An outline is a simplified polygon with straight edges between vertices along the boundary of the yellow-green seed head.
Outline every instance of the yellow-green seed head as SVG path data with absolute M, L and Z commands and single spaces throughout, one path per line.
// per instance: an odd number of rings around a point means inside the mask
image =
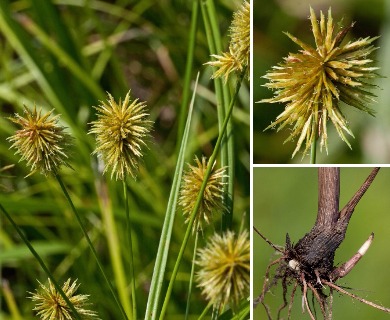
M 64 299 L 56 289 L 52 282 L 48 278 L 48 287 L 39 282 L 40 287 L 35 293 L 31 293 L 30 299 L 35 302 L 35 306 L 33 310 L 36 311 L 41 320 L 72 320 L 76 318 L 72 311 L 68 306 Z M 75 309 L 82 318 L 83 319 L 99 319 L 96 312 L 84 308 L 89 305 L 88 300 L 89 295 L 75 294 L 79 286 L 76 279 L 72 284 L 70 278 L 63 284 L 62 289 L 65 294 L 73 305 Z
M 207 182 L 201 203 L 196 215 L 193 226 L 193 232 L 202 229 L 202 225 L 205 221 L 208 225 L 214 212 L 222 212 L 225 208 L 223 201 L 223 188 L 224 184 L 223 179 L 225 176 L 225 168 L 214 169 L 215 163 L 213 165 L 213 170 Z M 190 217 L 193 210 L 204 179 L 208 164 L 206 157 L 202 157 L 202 161 L 195 157 L 196 166 L 188 165 L 188 169 L 183 176 L 180 192 L 179 203 L 183 210 L 183 214 L 186 218 L 186 223 L 190 222 Z
M 327 150 L 327 121 L 330 119 L 342 140 L 350 147 L 349 143 L 345 136 L 345 132 L 353 137 L 346 120 L 339 107 L 340 101 L 373 115 L 373 111 L 366 105 L 374 100 L 375 95 L 368 91 L 372 85 L 366 81 L 378 76 L 375 72 L 378 68 L 372 66 L 372 61 L 368 56 L 377 48 L 371 44 L 379 37 L 367 37 L 342 44 L 343 40 L 354 24 L 344 28 L 336 27 L 329 8 L 327 20 L 323 12 L 318 22 L 313 9 L 310 7 L 310 18 L 316 47 L 314 48 L 288 33 L 285 34 L 303 49 L 298 53 L 290 54 L 277 66 L 273 67 L 264 77 L 270 81 L 265 86 L 274 90 L 275 96 L 270 99 L 264 99 L 259 102 L 280 103 L 286 103 L 286 108 L 267 129 L 279 125 L 278 131 L 288 125 L 293 126 L 291 134 L 287 141 L 299 137 L 293 156 L 299 151 L 304 140 L 306 140 L 304 154 L 308 150 L 316 136 L 320 138 L 320 145 Z
M 233 15 L 233 19 L 230 28 L 230 34 L 231 40 L 229 46 L 229 51 L 225 52 L 220 55 L 211 55 L 215 59 L 205 64 L 207 64 L 217 68 L 212 77 L 215 78 L 223 77 L 225 84 L 232 72 L 239 73 L 246 67 L 249 66 L 250 46 L 250 3 L 245 0 L 241 7 Z M 249 76 L 249 68 L 247 68 L 246 75 Z
M 92 122 L 92 129 L 88 132 L 95 134 L 97 147 L 94 153 L 103 159 L 104 163 L 104 172 L 111 170 L 111 178 L 115 175 L 117 179 L 124 180 L 129 174 L 135 179 L 138 168 L 138 165 L 143 155 L 142 148 L 147 145 L 145 141 L 149 138 L 152 121 L 148 120 L 148 114 L 145 102 L 138 102 L 138 99 L 130 100 L 130 90 L 126 96 L 123 102 L 116 103 L 113 97 L 108 93 L 108 102 L 101 102 L 101 106 L 95 107 L 98 113 L 98 120 Z
M 245 230 L 236 237 L 233 231 L 228 231 L 222 235 L 216 234 L 213 235 L 205 248 L 198 249 L 196 264 L 200 267 L 196 275 L 196 280 L 203 293 L 206 297 L 213 305 L 223 307 L 229 302 L 233 308 L 239 305 L 240 300 L 248 294 L 250 286 L 250 242 L 248 232 Z
M 30 110 L 24 106 L 24 112 L 25 118 L 17 114 L 9 119 L 17 124 L 22 128 L 13 135 L 7 139 L 14 144 L 10 147 L 17 149 L 16 153 L 21 155 L 20 161 L 27 160 L 27 166 L 31 166 L 31 171 L 30 175 L 38 171 L 45 175 L 51 172 L 56 172 L 61 165 L 70 166 L 67 162 L 68 158 L 66 151 L 72 139 L 70 135 L 65 132 L 65 128 L 58 124 L 59 115 L 52 116 L 52 110 L 42 115 L 42 110 L 37 111 L 35 104 L 34 109 Z
M 250 6 L 249 2 L 245 1 L 239 10 L 234 13 L 233 20 L 230 29 L 231 33 L 230 50 L 237 60 L 242 67 L 249 65 L 250 47 Z

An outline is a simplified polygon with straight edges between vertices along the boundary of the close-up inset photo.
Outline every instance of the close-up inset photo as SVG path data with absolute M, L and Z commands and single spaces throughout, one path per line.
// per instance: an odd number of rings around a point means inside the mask
M 388 319 L 390 311 L 390 297 L 388 293 L 390 278 L 387 271 L 390 260 L 390 256 L 388 247 L 390 219 L 388 212 L 390 201 L 387 195 L 390 189 L 390 170 L 386 168 L 353 168 L 341 167 L 298 168 L 254 168 L 253 185 L 254 200 L 253 209 L 253 319 L 324 319 L 328 320 L 347 319 Z
M 357 0 L 339 1 L 327 0 L 305 1 L 292 1 L 275 0 L 264 2 L 254 2 L 253 32 L 253 124 L 253 163 L 311 163 L 390 163 L 390 112 L 388 106 L 390 96 L 388 91 L 390 66 L 387 58 L 390 53 L 390 6 L 388 1 L 379 0 L 368 2 Z

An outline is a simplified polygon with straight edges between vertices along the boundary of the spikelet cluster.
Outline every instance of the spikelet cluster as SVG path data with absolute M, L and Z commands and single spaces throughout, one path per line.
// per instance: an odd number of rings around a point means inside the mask
M 24 105 L 24 117 L 18 114 L 10 118 L 11 121 L 17 124 L 21 127 L 14 135 L 7 139 L 14 144 L 10 147 L 17 149 L 16 153 L 21 155 L 20 161 L 27 160 L 27 166 L 31 166 L 31 171 L 30 175 L 38 171 L 45 175 L 49 173 L 55 173 L 61 165 L 70 166 L 67 162 L 68 158 L 66 151 L 69 146 L 72 139 L 70 135 L 65 132 L 65 127 L 58 125 L 59 115 L 52 116 L 53 110 L 43 114 L 41 109 L 37 110 L 34 104 L 34 109 L 30 110 Z
M 129 91 L 123 101 L 115 102 L 114 98 L 109 93 L 107 102 L 101 102 L 101 106 L 95 107 L 98 113 L 98 119 L 92 122 L 92 128 L 89 133 L 95 134 L 97 147 L 94 153 L 103 159 L 104 165 L 104 172 L 111 170 L 111 178 L 115 175 L 116 179 L 124 180 L 129 175 L 135 178 L 138 170 L 138 164 L 143 155 L 142 148 L 147 145 L 145 141 L 149 136 L 152 123 L 148 118 L 149 115 L 144 102 L 138 102 L 138 99 L 131 100 Z
M 218 234 L 214 234 L 209 241 L 206 247 L 198 250 L 196 264 L 200 267 L 196 275 L 196 280 L 206 298 L 216 306 L 224 306 L 229 302 L 233 308 L 239 304 L 240 300 L 248 294 L 250 286 L 250 242 L 248 232 L 245 230 L 237 236 L 232 231 L 228 231 L 222 235 Z
M 48 278 L 48 287 L 38 281 L 40 286 L 35 293 L 31 293 L 30 297 L 36 304 L 33 310 L 36 311 L 41 320 L 50 320 L 54 319 L 59 320 L 72 320 L 76 318 L 61 295 L 56 289 L 52 282 Z M 84 308 L 89 305 L 88 300 L 89 295 L 79 294 L 75 294 L 79 286 L 76 279 L 72 284 L 70 278 L 63 284 L 62 289 L 82 319 L 99 319 L 96 312 Z
M 310 7 L 310 19 L 315 42 L 315 48 L 303 42 L 291 34 L 285 33 L 289 38 L 303 49 L 298 53 L 290 54 L 277 66 L 273 67 L 264 77 L 270 81 L 265 86 L 274 90 L 274 97 L 270 99 L 264 99 L 259 102 L 280 103 L 286 103 L 285 109 L 267 129 L 278 126 L 278 131 L 287 126 L 292 126 L 292 131 L 290 136 L 286 141 L 299 137 L 293 156 L 298 152 L 305 140 L 304 155 L 310 147 L 316 137 L 320 137 L 320 145 L 327 150 L 327 125 L 328 119 L 332 122 L 342 140 L 350 147 L 345 134 L 353 135 L 343 114 L 340 109 L 340 101 L 373 115 L 373 111 L 366 105 L 374 100 L 375 95 L 368 90 L 374 86 L 366 82 L 370 79 L 378 76 L 375 72 L 378 68 L 372 66 L 373 61 L 369 56 L 376 48 L 372 43 L 379 37 L 371 37 L 362 38 L 342 44 L 343 40 L 354 24 L 344 28 L 336 27 L 329 8 L 327 20 L 322 12 L 318 22 L 314 10 Z
M 201 203 L 194 221 L 193 228 L 193 232 L 202 229 L 202 225 L 204 222 L 209 223 L 213 213 L 223 211 L 225 208 L 223 201 L 223 188 L 224 184 L 223 179 L 226 176 L 224 168 L 215 169 L 215 162 L 213 165 L 213 170 L 207 182 Z M 186 223 L 188 223 L 202 185 L 208 164 L 206 157 L 202 157 L 201 162 L 196 156 L 195 161 L 197 166 L 188 165 L 188 169 L 183 176 L 180 192 L 179 200 L 179 204 L 182 208 L 183 214 L 186 218 Z
M 214 78 L 223 77 L 225 84 L 232 72 L 240 73 L 245 67 L 249 66 L 250 46 L 250 6 L 249 2 L 245 1 L 239 9 L 239 10 L 234 13 L 232 22 L 230 28 L 230 35 L 231 39 L 228 52 L 225 52 L 220 55 L 211 55 L 215 60 L 206 63 L 217 68 L 212 77 Z M 247 76 L 249 76 L 249 68 L 247 68 Z

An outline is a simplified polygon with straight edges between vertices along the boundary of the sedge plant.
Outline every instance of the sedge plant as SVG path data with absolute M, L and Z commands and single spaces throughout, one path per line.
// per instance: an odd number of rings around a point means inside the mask
M 242 146 L 234 150 L 233 110 L 240 104 L 247 105 L 238 94 L 241 87 L 246 88 L 249 71 L 249 2 L 235 3 L 228 50 L 232 59 L 237 58 L 236 67 L 224 73 L 225 66 L 213 64 L 224 53 L 215 3 L 194 1 L 191 10 L 191 37 L 183 33 L 182 38 L 188 41 L 187 61 L 183 83 L 177 80 L 174 68 L 183 58 L 168 56 L 176 54 L 165 43 L 158 24 L 150 21 L 149 11 L 165 10 L 164 19 L 171 19 L 174 6 L 154 7 L 144 0 L 130 10 L 119 5 L 92 1 L 87 8 L 78 3 L 57 4 L 46 2 L 39 6 L 34 2 L 22 8 L 5 1 L 0 4 L 0 31 L 7 39 L 8 59 L 20 58 L 23 73 L 19 79 L 11 68 L 6 79 L 13 79 L 8 96 L 0 95 L 10 103 L 15 114 L 10 120 L 1 118 L 1 136 L 10 137 L 6 147 L 0 146 L 6 165 L 22 160 L 28 169 L 19 164 L 9 170 L 14 176 L 27 176 L 18 184 L 12 184 L 12 178 L 0 176 L 0 184 L 15 190 L 9 198 L 0 195 L 2 214 L 15 228 L 46 274 L 36 274 L 40 288 L 27 287 L 29 310 L 21 304 L 18 311 L 22 314 L 32 314 L 34 309 L 42 319 L 53 317 L 67 319 L 102 318 L 147 319 L 168 318 L 177 312 L 206 316 L 213 308 L 213 318 L 232 314 L 231 318 L 248 315 L 248 286 L 234 276 L 227 282 L 229 294 L 221 300 L 210 298 L 198 282 L 202 264 L 197 262 L 200 250 L 228 255 L 237 243 L 237 253 L 243 253 L 245 280 L 249 266 L 247 236 L 242 251 L 240 241 L 229 240 L 232 244 L 212 246 L 219 239 L 240 237 L 234 231 L 234 212 L 247 210 L 238 182 L 246 179 L 235 175 L 234 168 L 242 168 Z M 158 61 L 172 86 L 179 84 L 183 93 L 178 126 L 168 134 L 163 131 L 169 118 L 169 100 L 177 95 L 166 95 L 161 73 L 152 71 Z M 62 18 L 67 10 L 82 10 L 88 25 L 79 24 L 78 43 L 73 40 L 73 35 L 65 25 L 76 22 Z M 179 311 L 180 304 L 173 292 L 183 279 L 177 275 L 180 269 L 187 275 L 190 289 L 185 310 Z M 150 45 L 150 51 L 142 57 L 142 64 L 137 64 L 137 56 L 144 48 L 135 41 L 128 47 L 131 57 L 126 60 L 118 48 L 134 37 Z M 36 233 L 24 227 L 23 222 L 41 221 L 39 214 L 49 214 L 55 223 L 52 228 L 45 226 Z M 41 237 L 59 241 L 61 245 L 46 252 L 40 243 L 27 238 Z M 154 80 L 144 85 L 145 91 L 131 81 L 138 67 L 146 76 L 142 81 Z M 196 81 L 192 81 L 199 56 L 194 50 L 206 44 L 205 57 L 198 65 L 200 73 Z M 106 33 L 106 24 L 100 24 L 102 16 L 112 22 L 113 34 Z M 44 12 L 47 19 L 39 20 L 30 15 L 30 10 Z M 204 93 L 211 79 L 214 85 L 211 100 Z M 82 229 L 82 240 L 73 229 L 73 221 Z M 30 85 L 42 93 L 39 98 L 30 90 L 22 90 Z M 223 262 L 226 272 L 243 275 Z M 234 124 L 249 132 L 249 128 L 236 118 Z M 95 24 L 98 36 L 85 33 Z M 205 131 L 198 136 L 193 136 L 195 125 Z M 196 158 L 195 164 L 185 169 L 185 161 Z M 9 238 L 9 228 L 0 231 L 4 240 Z M 199 121 L 205 110 L 208 114 L 201 126 Z M 40 44 L 38 53 L 30 39 Z M 80 48 L 83 39 L 91 42 Z M 16 20 L 11 17 L 14 11 L 18 12 Z M 69 279 L 61 286 L 60 278 Z M 150 59 L 150 53 L 155 54 L 156 60 Z M 202 34 L 205 41 L 197 42 Z M 207 242 L 204 246 L 196 240 Z M 57 313 L 50 313 L 57 306 Z M 23 209 L 20 217 L 18 207 Z

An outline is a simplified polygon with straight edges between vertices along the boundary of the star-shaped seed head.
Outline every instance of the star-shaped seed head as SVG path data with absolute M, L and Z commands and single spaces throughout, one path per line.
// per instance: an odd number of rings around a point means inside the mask
M 28 176 L 38 171 L 45 175 L 57 172 L 60 166 L 63 165 L 70 167 L 68 163 L 68 157 L 66 153 L 72 139 L 70 135 L 64 131 L 66 128 L 58 124 L 59 119 L 59 115 L 52 116 L 53 110 L 43 114 L 41 109 L 37 110 L 35 104 L 33 111 L 24 106 L 24 117 L 18 114 L 9 119 L 21 127 L 15 134 L 7 139 L 12 143 L 11 148 L 17 149 L 16 153 L 21 155 L 20 161 L 27 160 L 27 166 L 31 166 L 31 172 Z
M 249 292 L 250 284 L 250 242 L 248 232 L 245 230 L 237 236 L 230 230 L 221 235 L 216 233 L 212 236 L 205 248 L 198 249 L 196 264 L 200 267 L 196 275 L 196 280 L 206 298 L 216 306 L 224 307 L 229 302 L 234 309 L 238 305 L 240 301 Z
M 97 147 L 94 153 L 103 159 L 104 165 L 104 172 L 111 170 L 111 178 L 115 175 L 116 179 L 124 180 L 129 175 L 135 178 L 138 168 L 139 162 L 143 155 L 142 149 L 146 145 L 146 141 L 149 137 L 152 124 L 152 121 L 148 120 L 148 115 L 145 102 L 138 102 L 138 99 L 130 100 L 130 90 L 123 101 L 115 102 L 114 98 L 108 93 L 108 102 L 101 102 L 101 106 L 95 107 L 98 113 L 98 120 L 92 122 L 92 129 L 88 132 L 95 134 Z
M 331 121 L 335 127 L 341 139 L 350 147 L 345 132 L 353 137 L 352 133 L 345 118 L 340 109 L 340 101 L 373 115 L 374 111 L 366 105 L 374 100 L 375 95 L 368 90 L 374 86 L 367 81 L 378 76 L 376 67 L 371 66 L 373 61 L 369 56 L 377 48 L 372 44 L 378 37 L 370 37 L 362 38 L 342 44 L 345 37 L 352 28 L 354 23 L 345 28 L 336 27 L 329 8 L 327 20 L 322 12 L 318 22 L 313 9 L 310 7 L 310 19 L 316 47 L 314 48 L 286 32 L 289 38 L 302 48 L 299 53 L 290 54 L 263 77 L 270 81 L 264 86 L 274 90 L 274 98 L 264 99 L 259 102 L 280 103 L 286 103 L 285 109 L 268 128 L 273 128 L 278 125 L 278 131 L 288 125 L 292 126 L 292 131 L 287 141 L 299 137 L 293 156 L 300 150 L 303 141 L 305 141 L 304 155 L 315 139 L 319 137 L 321 146 L 327 150 L 327 120 Z
M 226 177 L 225 168 L 214 169 L 215 163 L 213 165 L 213 170 L 207 182 L 203 196 L 193 224 L 193 231 L 202 230 L 202 226 L 204 222 L 208 224 L 214 212 L 222 212 L 225 208 L 223 201 L 224 183 L 223 179 Z M 179 199 L 179 203 L 183 210 L 183 214 L 186 218 L 186 223 L 190 222 L 190 217 L 193 210 L 204 179 L 208 164 L 206 157 L 202 157 L 201 162 L 196 156 L 195 161 L 197 166 L 188 165 L 188 169 L 183 176 Z
M 50 280 L 48 278 L 48 287 L 38 281 L 40 288 L 34 293 L 30 292 L 31 296 L 29 298 L 36 303 L 34 309 L 41 320 L 50 320 L 54 319 L 59 320 L 72 320 L 77 318 L 69 307 L 66 302 Z M 62 289 L 65 294 L 74 307 L 74 308 L 82 319 L 99 319 L 96 312 L 84 308 L 88 305 L 88 295 L 80 294 L 75 294 L 79 286 L 76 279 L 72 284 L 70 278 L 63 284 Z

